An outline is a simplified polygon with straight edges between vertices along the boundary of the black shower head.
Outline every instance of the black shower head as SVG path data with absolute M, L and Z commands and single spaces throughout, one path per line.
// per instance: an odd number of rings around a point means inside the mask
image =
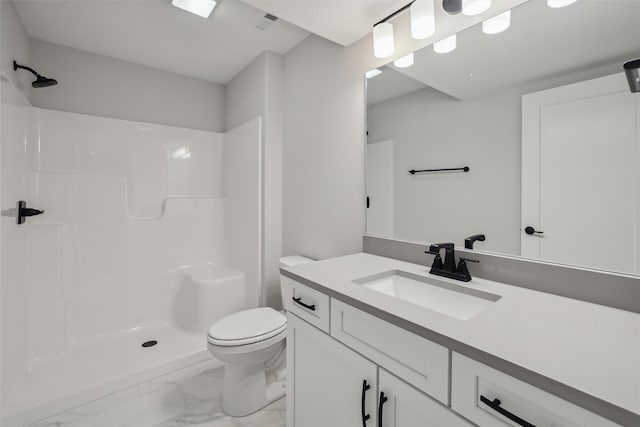
M 32 82 L 32 87 L 37 88 L 48 87 L 53 86 L 58 84 L 57 80 L 44 77 L 40 75 L 38 75 L 36 80 Z
M 36 71 L 29 67 L 17 64 L 17 62 L 13 60 L 13 67 L 15 72 L 19 69 L 24 69 L 30 72 L 36 76 L 36 80 L 32 82 L 32 88 L 38 88 L 54 86 L 58 83 L 55 79 L 51 79 L 43 76 L 37 73 Z
M 640 59 L 636 59 L 625 63 L 623 67 L 625 71 L 629 86 L 632 93 L 636 93 L 640 92 Z

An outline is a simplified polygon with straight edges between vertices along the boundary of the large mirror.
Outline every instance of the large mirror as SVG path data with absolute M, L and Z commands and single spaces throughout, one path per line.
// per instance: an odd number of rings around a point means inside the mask
M 486 34 L 480 24 L 457 34 L 457 47 L 449 53 L 436 53 L 431 45 L 415 53 L 413 66 L 401 69 L 392 63 L 380 68 L 381 74 L 367 79 L 367 234 L 423 242 L 452 242 L 461 247 L 469 236 L 481 234 L 487 238 L 473 242 L 475 251 L 485 251 L 630 274 L 640 274 L 640 94 L 631 92 L 622 64 L 640 57 L 640 0 L 581 0 L 562 8 L 550 8 L 546 0 L 532 0 L 512 10 L 508 29 L 497 34 Z

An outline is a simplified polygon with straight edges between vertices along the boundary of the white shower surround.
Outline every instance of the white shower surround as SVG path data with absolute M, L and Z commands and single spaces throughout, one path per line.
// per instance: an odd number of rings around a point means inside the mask
M 32 108 L 9 83 L 2 82 L 2 210 L 14 207 L 17 200 L 26 200 L 31 207 L 45 209 L 45 215 L 30 218 L 19 227 L 11 217 L 2 217 L 2 420 L 20 425 L 210 357 L 206 349 L 206 330 L 212 322 L 232 312 L 258 305 L 261 289 L 261 164 L 260 117 L 224 134 Z M 155 347 L 141 348 L 142 341 L 159 340 Z

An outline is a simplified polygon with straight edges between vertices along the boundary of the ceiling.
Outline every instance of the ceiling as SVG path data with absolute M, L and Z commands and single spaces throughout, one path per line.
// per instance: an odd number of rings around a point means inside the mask
M 371 105 L 428 87 L 426 84 L 407 76 L 394 68 L 390 66 L 384 66 L 379 68 L 383 72 L 372 78 L 367 79 L 367 105 Z
M 344 46 L 350 45 L 370 33 L 375 23 L 407 4 L 409 0 L 242 0 L 247 3 L 290 22 L 308 31 Z
M 582 0 L 570 6 L 559 9 L 548 8 L 544 1 L 532 1 L 513 9 L 511 28 L 503 33 L 491 36 L 483 34 L 479 24 L 458 34 L 458 49 L 448 54 L 436 54 L 430 46 L 416 52 L 414 66 L 404 69 L 398 69 L 390 65 L 395 71 L 406 76 L 404 81 L 396 75 L 390 77 L 393 87 L 380 88 L 384 83 L 383 75 L 374 78 L 369 84 L 376 92 L 375 97 L 382 93 L 388 100 L 396 91 L 396 97 L 406 93 L 407 87 L 421 83 L 456 98 L 464 100 L 523 86 L 544 80 L 618 64 L 614 69 L 621 73 L 623 61 L 640 58 L 640 0 Z
M 214 82 L 225 84 L 261 53 L 266 50 L 284 54 L 307 36 L 308 32 L 280 19 L 264 32 L 256 28 L 256 24 L 265 13 L 239 0 L 225 0 L 220 2 L 208 20 L 173 7 L 170 0 L 146 0 L 142 1 L 100 0 L 83 1 L 61 0 L 14 0 L 14 4 L 29 35 L 34 38 L 152 67 Z

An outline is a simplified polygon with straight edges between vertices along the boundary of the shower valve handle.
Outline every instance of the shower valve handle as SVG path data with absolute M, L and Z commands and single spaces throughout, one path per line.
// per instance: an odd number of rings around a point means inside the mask
M 44 210 L 40 210 L 26 207 L 26 201 L 18 201 L 17 206 L 16 224 L 24 224 L 26 217 L 36 216 L 44 213 Z

